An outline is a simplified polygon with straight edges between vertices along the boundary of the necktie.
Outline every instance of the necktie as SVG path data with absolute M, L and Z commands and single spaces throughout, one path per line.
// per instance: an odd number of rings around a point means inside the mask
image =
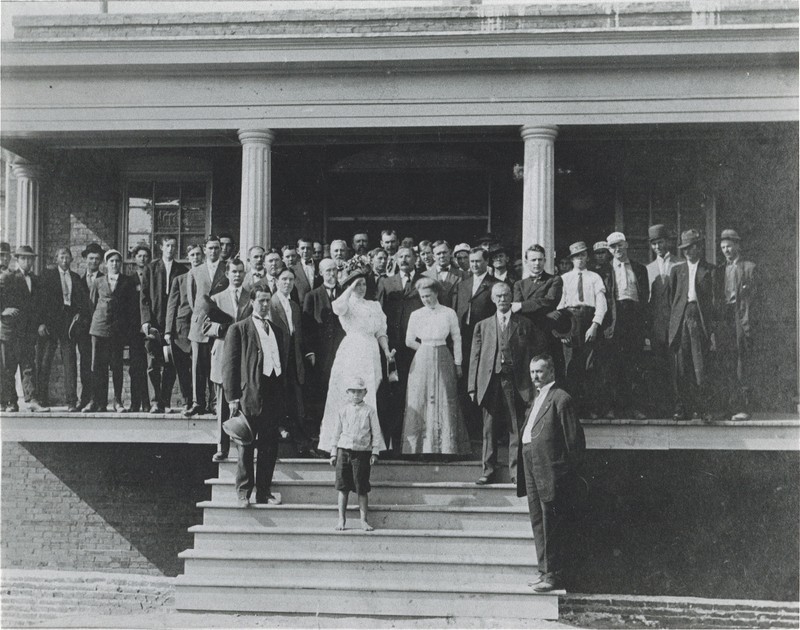
M 628 286 L 627 273 L 624 263 L 620 263 L 617 267 L 621 270 L 620 279 L 618 290 L 618 294 L 619 293 L 626 291 Z
M 261 321 L 266 334 L 268 337 L 270 334 L 270 329 L 268 323 L 266 319 L 262 319 Z
M 327 290 L 329 297 L 329 298 L 332 302 L 335 298 L 335 289 L 333 288 L 328 288 Z
M 583 285 L 582 272 L 579 271 L 578 276 L 578 299 L 580 303 L 584 303 L 584 294 Z
M 271 292 L 271 293 L 275 293 L 276 291 L 276 282 L 274 278 L 275 277 L 270 277 L 269 280 L 269 284 Z
M 407 273 L 404 273 L 404 277 L 403 288 L 406 288 L 411 279 L 411 275 L 409 272 L 405 272 Z

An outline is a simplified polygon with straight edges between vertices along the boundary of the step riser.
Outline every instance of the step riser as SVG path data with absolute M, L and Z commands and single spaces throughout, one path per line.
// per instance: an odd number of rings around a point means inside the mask
M 341 535 L 328 536 L 311 534 L 299 535 L 270 534 L 268 530 L 261 534 L 211 533 L 194 533 L 194 549 L 206 551 L 234 552 L 246 549 L 252 553 L 267 552 L 279 549 L 285 553 L 306 553 L 311 549 L 324 549 L 328 552 L 338 554 L 344 553 L 395 554 L 408 553 L 411 549 L 416 554 L 434 557 L 479 558 L 492 558 L 500 562 L 519 558 L 521 553 L 535 559 L 532 535 L 529 540 L 484 538 L 430 537 L 391 537 L 345 533 Z M 357 528 L 358 521 L 351 524 Z
M 494 507 L 509 507 L 526 505 L 526 499 L 516 497 L 515 490 L 504 488 L 479 487 L 462 489 L 448 488 L 378 487 L 374 485 L 368 496 L 373 503 L 387 505 L 423 505 L 461 507 L 477 506 Z M 331 480 L 330 486 L 316 485 L 302 486 L 273 483 L 272 490 L 281 494 L 284 504 L 329 504 L 337 502 L 337 493 Z M 224 484 L 214 483 L 212 487 L 212 501 L 232 501 L 236 495 L 234 484 Z M 355 497 L 351 495 L 351 500 L 355 502 Z
M 530 532 L 530 522 L 527 513 L 514 513 L 506 514 L 471 512 L 419 512 L 370 509 L 370 523 L 375 527 L 385 529 L 465 530 L 472 530 L 506 532 L 511 531 Z M 335 510 L 327 509 L 266 509 L 226 507 L 205 507 L 204 512 L 204 525 L 226 525 L 236 527 L 253 527 L 257 526 L 291 528 L 335 527 L 337 518 Z M 358 513 L 356 509 L 347 517 L 351 527 L 358 527 Z
M 520 618 L 539 619 L 558 619 L 558 595 L 548 595 L 482 594 L 427 591 L 409 592 L 388 592 L 363 590 L 343 591 L 332 591 L 317 589 L 252 588 L 184 585 L 179 582 L 176 586 L 175 602 L 177 610 L 263 612 L 317 614 L 367 615 L 437 617 L 507 617 L 511 611 Z
M 223 580 L 227 578 L 235 579 L 244 575 L 257 582 L 273 579 L 281 574 L 299 580 L 318 580 L 322 584 L 334 584 L 338 587 L 361 589 L 398 586 L 412 580 L 416 588 L 430 590 L 454 588 L 471 588 L 478 589 L 487 584 L 495 586 L 514 586 L 528 583 L 535 570 L 535 566 L 525 567 L 502 565 L 453 564 L 372 562 L 354 561 L 311 561 L 186 558 L 184 573 L 187 577 L 215 576 Z
M 412 466 L 382 462 L 371 468 L 370 481 L 452 482 L 475 481 L 482 475 L 482 468 L 479 462 L 467 465 L 422 464 Z M 311 481 L 334 482 L 334 471 L 326 461 L 309 460 L 309 463 L 277 464 L 274 476 L 275 481 L 293 480 L 298 481 Z M 219 478 L 224 479 L 233 479 L 235 475 L 236 462 L 220 462 L 219 467 Z M 507 483 L 510 479 L 507 467 L 503 467 L 498 476 L 498 482 Z

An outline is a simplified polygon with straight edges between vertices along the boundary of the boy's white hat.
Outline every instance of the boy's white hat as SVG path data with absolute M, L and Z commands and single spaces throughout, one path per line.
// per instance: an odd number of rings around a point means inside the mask
M 366 391 L 367 389 L 366 385 L 363 379 L 359 377 L 354 377 L 346 381 L 346 390 L 362 390 Z

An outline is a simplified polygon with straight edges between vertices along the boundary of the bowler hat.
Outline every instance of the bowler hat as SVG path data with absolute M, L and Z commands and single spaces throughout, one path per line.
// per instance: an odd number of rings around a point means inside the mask
M 567 309 L 560 310 L 555 310 L 547 314 L 546 317 L 549 321 L 552 330 L 559 334 L 563 335 L 569 333 L 572 327 L 572 313 Z
M 4 253 L 9 254 L 11 253 L 11 248 L 9 243 L 7 242 L 0 242 L 0 253 Z
M 509 254 L 505 246 L 498 242 L 494 243 L 490 244 L 487 253 L 490 257 L 500 254 Z
M 588 252 L 588 248 L 585 242 L 579 241 L 574 243 L 569 246 L 569 256 L 571 257 L 584 252 Z
M 678 246 L 679 249 L 684 249 L 692 245 L 697 244 L 702 242 L 702 238 L 699 232 L 693 229 L 690 229 L 683 232 L 682 231 L 680 244 Z
M 656 224 L 648 227 L 648 238 L 651 242 L 662 238 L 666 239 L 670 238 L 669 232 L 666 226 L 662 224 Z
M 81 257 L 85 258 L 91 253 L 96 253 L 103 257 L 104 253 L 104 250 L 100 244 L 96 242 L 93 242 L 88 244 L 86 248 L 81 252 Z
M 739 241 L 741 240 L 738 234 L 735 230 L 731 229 L 724 229 L 721 233 L 720 240 L 728 240 Z
M 609 247 L 626 241 L 626 237 L 622 232 L 616 231 L 608 235 L 606 240 Z
M 594 242 L 593 249 L 594 252 L 608 250 L 608 245 L 607 241 L 599 241 L 595 243 Z
M 22 257 L 24 256 L 35 257 L 38 255 L 34 251 L 32 247 L 28 245 L 23 245 L 17 247 L 14 253 L 14 257 Z
M 223 430 L 236 442 L 244 446 L 250 445 L 254 440 L 253 432 L 247 419 L 240 409 L 226 421 L 223 424 Z

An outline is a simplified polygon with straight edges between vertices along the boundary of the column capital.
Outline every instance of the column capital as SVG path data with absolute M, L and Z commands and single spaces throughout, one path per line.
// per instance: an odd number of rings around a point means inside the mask
M 12 165 L 12 173 L 15 178 L 20 179 L 29 179 L 38 180 L 41 175 L 41 168 L 37 165 L 28 162 L 23 160 L 16 160 Z
M 528 124 L 520 126 L 520 133 L 523 140 L 536 139 L 540 139 L 554 141 L 558 134 L 558 126 L 554 125 L 526 125 Z
M 239 139 L 242 145 L 250 144 L 271 145 L 275 138 L 275 132 L 268 129 L 241 129 L 237 131 Z

